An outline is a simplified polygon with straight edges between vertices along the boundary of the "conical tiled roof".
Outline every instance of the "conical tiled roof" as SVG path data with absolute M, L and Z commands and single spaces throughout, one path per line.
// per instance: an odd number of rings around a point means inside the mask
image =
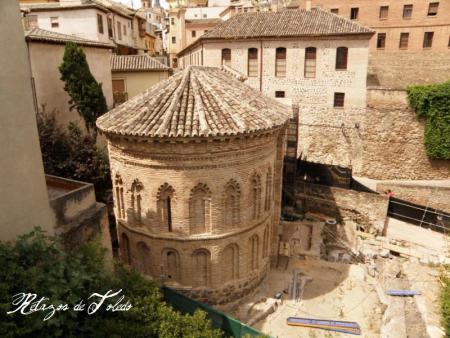
M 237 79 L 218 68 L 190 66 L 184 70 L 161 82 L 102 116 L 97 121 L 98 128 L 103 132 L 124 135 L 148 137 L 186 137 L 236 135 L 271 129 L 285 123 L 292 116 L 289 108 L 275 100 L 264 96 L 259 92 L 249 87 Z

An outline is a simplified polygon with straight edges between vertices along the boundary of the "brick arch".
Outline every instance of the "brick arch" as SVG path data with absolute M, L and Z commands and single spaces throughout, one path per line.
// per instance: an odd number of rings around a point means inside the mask
M 126 233 L 122 232 L 120 240 L 120 248 L 121 258 L 124 263 L 128 265 L 131 265 L 131 261 L 130 242 L 128 236 L 127 237 Z
M 225 185 L 224 189 L 223 200 L 223 221 L 226 226 L 234 226 L 240 223 L 240 186 L 238 182 L 234 179 L 230 179 Z
M 156 198 L 157 200 L 157 210 L 158 218 L 160 222 L 160 227 L 162 231 L 173 232 L 173 202 L 175 194 L 174 188 L 166 182 L 159 187 Z
M 164 248 L 161 253 L 162 256 L 163 268 L 164 269 L 163 274 L 169 281 L 173 281 L 180 282 L 181 280 L 180 269 L 181 271 L 180 261 L 180 257 L 179 253 L 176 249 L 170 248 Z
M 192 254 L 193 271 L 194 273 L 192 277 L 193 286 L 210 286 L 211 276 L 211 254 L 209 250 L 202 248 L 195 250 Z
M 258 234 L 254 234 L 253 236 L 249 238 L 248 251 L 249 249 L 249 271 L 253 271 L 258 269 L 259 267 L 259 250 L 260 252 L 259 246 L 260 246 L 259 242 L 259 238 Z
M 261 213 L 261 177 L 260 173 L 256 172 L 255 172 L 250 176 L 249 183 L 249 207 L 251 211 L 251 219 L 257 219 L 260 217 Z
M 143 274 L 148 275 L 152 275 L 151 262 L 151 253 L 150 249 L 145 242 L 141 241 L 140 240 L 137 244 L 138 260 L 138 270 L 142 272 Z
M 231 243 L 226 246 L 223 250 L 221 254 L 222 270 L 223 282 L 226 282 L 239 279 L 239 246 L 235 243 Z
M 211 191 L 207 185 L 203 183 L 199 183 L 192 189 L 191 189 L 189 201 L 189 212 L 190 230 L 190 234 L 199 234 L 211 231 L 211 220 L 210 216 L 211 204 L 211 198 L 212 194 Z
M 133 217 L 133 221 L 137 222 L 139 224 L 141 223 L 142 217 L 141 196 L 141 192 L 144 188 L 143 184 L 142 183 L 139 179 L 135 179 L 131 185 L 131 196 L 130 200 L 131 210 Z
M 121 219 L 125 218 L 124 194 L 123 181 L 121 175 L 117 172 L 115 176 L 114 182 L 115 200 L 115 205 L 117 213 L 116 212 L 117 218 Z
M 265 202 L 264 209 L 267 211 L 271 209 L 272 200 L 273 194 L 273 179 L 272 168 L 269 164 L 269 166 L 266 173 L 265 196 Z

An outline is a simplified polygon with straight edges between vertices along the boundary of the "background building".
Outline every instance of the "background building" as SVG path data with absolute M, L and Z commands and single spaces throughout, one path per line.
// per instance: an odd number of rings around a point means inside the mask
M 96 124 L 107 137 L 113 183 L 116 219 L 122 259 L 153 278 L 162 278 L 164 282 L 209 303 L 225 303 L 240 297 L 257 286 L 266 275 L 270 265 L 270 256 L 277 255 L 277 249 L 281 202 L 281 183 L 285 125 L 291 114 L 287 107 L 265 97 L 217 68 L 189 67 L 99 118 Z
M 76 110 L 71 110 L 69 102 L 70 98 L 69 94 L 64 90 L 64 82 L 60 80 L 61 75 L 59 69 L 62 62 L 65 49 L 65 44 L 70 41 L 78 44 L 85 52 L 87 61 L 91 72 L 96 80 L 102 84 L 102 89 L 108 107 L 112 107 L 113 103 L 112 88 L 111 70 L 109 66 L 111 51 L 114 48 L 114 44 L 95 41 L 45 30 L 38 28 L 26 32 L 26 37 L 28 56 L 31 67 L 33 90 L 35 100 L 36 110 L 41 110 L 44 108 L 47 113 L 56 112 L 56 117 L 61 126 L 65 129 L 69 122 L 77 122 L 80 127 L 84 129 L 84 122 Z
M 130 99 L 151 87 L 157 83 L 166 79 L 169 77 L 170 68 L 161 63 L 155 59 L 147 55 L 117 55 L 113 54 L 111 57 L 111 66 L 114 103 L 116 105 Z
M 279 12 L 247 13 L 239 14 L 220 24 L 178 54 L 181 67 L 189 65 L 219 66 L 224 65 L 246 76 L 246 83 L 270 97 L 278 98 L 287 104 L 295 103 L 316 108 L 342 108 L 366 108 L 366 79 L 368 59 L 368 45 L 373 31 L 358 24 L 319 9 L 308 10 L 287 10 Z
M 357 0 L 346 0 L 342 1 L 330 0 L 312 0 L 313 6 L 319 6 L 341 16 L 370 27 L 377 32 L 370 41 L 369 75 L 370 85 L 401 89 L 410 84 L 419 83 L 431 83 L 444 82 L 450 78 L 450 2 L 446 0 L 442 1 L 428 0 L 395 0 L 391 1 Z M 306 2 L 302 1 L 299 6 L 304 7 Z

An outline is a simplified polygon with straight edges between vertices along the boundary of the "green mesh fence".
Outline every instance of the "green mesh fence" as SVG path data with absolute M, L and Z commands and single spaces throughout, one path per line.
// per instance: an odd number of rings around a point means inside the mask
M 193 314 L 195 310 L 200 309 L 206 312 L 208 317 L 212 322 L 212 326 L 221 330 L 225 333 L 226 337 L 240 338 L 245 336 L 250 337 L 269 337 L 251 327 L 244 324 L 239 321 L 228 316 L 223 313 L 212 308 L 207 305 L 190 298 L 168 287 L 162 287 L 162 289 L 164 300 L 180 312 L 185 313 Z

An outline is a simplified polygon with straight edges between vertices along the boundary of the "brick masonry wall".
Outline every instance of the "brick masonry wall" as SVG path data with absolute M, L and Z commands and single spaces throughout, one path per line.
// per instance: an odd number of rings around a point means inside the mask
M 376 187 L 377 192 L 382 193 L 389 189 L 394 193 L 394 197 L 416 204 L 423 206 L 427 206 L 431 208 L 450 213 L 450 184 L 443 186 L 431 183 L 423 184 L 411 182 L 386 182 L 379 182 Z
M 350 221 L 354 222 L 369 232 L 374 233 L 380 233 L 383 229 L 388 207 L 388 199 L 385 195 L 381 195 L 339 188 L 299 182 L 298 181 L 296 195 L 302 202 L 307 211 L 319 212 L 334 218 L 341 219 L 345 222 Z
M 118 173 L 122 181 L 124 203 L 126 212 L 123 218 L 119 214 L 116 188 L 120 185 L 114 184 L 114 198 L 122 257 L 130 256 L 131 264 L 154 278 L 166 275 L 165 282 L 174 287 L 183 289 L 202 298 L 208 296 L 210 303 L 225 302 L 256 286 L 265 275 L 272 251 L 276 253 L 277 239 L 280 209 L 282 143 L 284 132 L 279 129 L 252 137 L 234 138 L 223 140 L 198 140 L 194 142 L 140 142 L 118 139 L 110 139 L 108 144 L 113 182 Z M 205 233 L 192 234 L 190 201 L 192 189 L 199 184 L 207 185 L 210 194 L 205 202 L 209 205 L 205 216 L 208 229 Z M 232 226 L 225 225 L 225 185 L 233 179 L 239 186 L 238 223 Z M 161 186 L 171 185 L 174 191 L 171 201 L 172 219 L 172 233 L 161 220 L 161 213 L 158 207 L 158 196 Z M 253 218 L 253 187 L 250 181 L 254 174 L 260 175 L 260 217 Z M 134 216 L 137 206 L 132 208 L 131 185 L 138 178 L 144 188 L 140 191 L 141 223 Z M 201 251 L 206 254 L 206 267 L 196 253 Z M 176 257 L 174 263 L 170 263 L 166 255 L 170 250 Z M 206 276 L 205 284 L 199 285 L 198 278 L 203 272 Z M 266 179 L 270 169 L 272 173 L 272 184 L 267 185 Z M 270 202 L 266 209 L 265 200 L 266 194 L 271 195 Z M 122 233 L 127 236 L 129 244 L 125 245 Z M 232 254 L 226 249 L 233 246 Z
M 418 52 L 374 53 L 370 54 L 368 71 L 369 77 L 369 85 L 375 85 L 387 88 L 392 88 L 405 89 L 408 85 L 417 84 L 428 84 L 445 82 L 450 80 L 450 50 L 445 52 L 424 51 Z M 450 27 L 446 35 L 447 43 L 450 35 Z

